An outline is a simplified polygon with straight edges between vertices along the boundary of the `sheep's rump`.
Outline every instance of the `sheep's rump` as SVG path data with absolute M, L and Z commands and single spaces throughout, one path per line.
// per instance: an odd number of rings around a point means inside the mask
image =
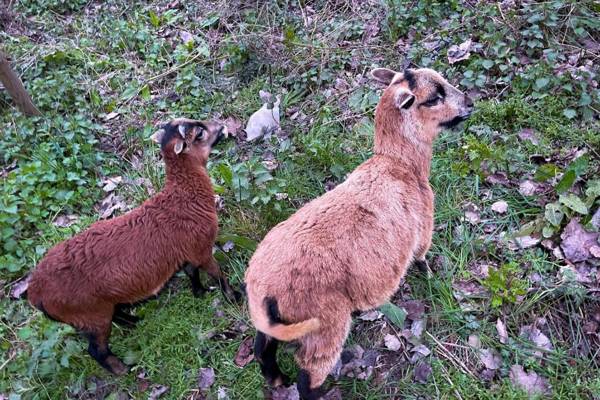
M 267 234 L 252 258 L 246 276 L 246 281 L 251 290 L 248 296 L 276 297 L 282 317 L 290 322 L 307 319 L 314 315 L 311 311 L 328 307 L 335 309 L 365 309 L 374 307 L 387 299 L 396 289 L 419 243 L 420 212 L 422 200 L 413 196 L 414 200 L 408 200 L 404 193 L 406 189 L 402 183 L 384 181 L 380 182 L 371 174 L 361 171 L 333 190 L 307 204 L 286 221 L 282 222 Z

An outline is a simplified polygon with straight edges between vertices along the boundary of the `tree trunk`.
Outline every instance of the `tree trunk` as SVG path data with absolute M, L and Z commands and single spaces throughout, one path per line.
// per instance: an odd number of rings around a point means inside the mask
M 41 115 L 41 112 L 36 108 L 19 77 L 11 67 L 8 57 L 5 53 L 0 50 L 0 80 L 3 84 L 19 110 L 24 114 L 30 116 L 36 116 Z

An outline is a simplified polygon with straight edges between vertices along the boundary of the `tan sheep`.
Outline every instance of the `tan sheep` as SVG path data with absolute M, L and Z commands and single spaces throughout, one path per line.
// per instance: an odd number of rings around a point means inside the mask
M 374 69 L 372 76 L 387 86 L 376 109 L 374 156 L 359 166 L 342 185 L 305 205 L 287 220 L 274 227 L 259 245 L 249 264 L 245 277 L 250 314 L 257 331 L 255 342 L 255 355 L 269 384 L 280 385 L 285 379 L 276 362 L 277 341 L 296 341 L 300 344 L 295 357 L 301 369 L 298 378 L 298 389 L 303 399 L 318 399 L 321 394 L 320 388 L 339 357 L 350 328 L 352 311 L 376 308 L 389 299 L 397 289 L 401 279 L 413 261 L 422 262 L 431 244 L 434 196 L 429 184 L 432 143 L 442 128 L 454 126 L 469 116 L 473 108 L 473 101 L 451 85 L 438 73 L 429 69 L 407 70 L 402 74 L 386 69 Z

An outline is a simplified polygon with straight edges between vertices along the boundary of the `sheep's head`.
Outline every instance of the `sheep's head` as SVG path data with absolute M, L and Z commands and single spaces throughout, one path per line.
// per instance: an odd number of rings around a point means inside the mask
M 227 129 L 224 125 L 210 121 L 202 121 L 180 118 L 171 121 L 163 126 L 151 136 L 152 140 L 161 145 L 161 149 L 164 155 L 168 157 L 189 157 L 199 162 L 206 163 L 211 150 L 222 138 L 227 137 Z
M 372 71 L 372 77 L 388 86 L 383 94 L 381 102 L 385 109 L 385 113 L 397 113 L 403 116 L 403 122 L 415 125 L 412 134 L 417 135 L 416 139 L 424 139 L 431 142 L 442 128 L 451 128 L 469 117 L 473 109 L 473 101 L 467 96 L 449 83 L 438 73 L 430 69 L 408 69 L 401 73 L 385 68 L 378 68 Z

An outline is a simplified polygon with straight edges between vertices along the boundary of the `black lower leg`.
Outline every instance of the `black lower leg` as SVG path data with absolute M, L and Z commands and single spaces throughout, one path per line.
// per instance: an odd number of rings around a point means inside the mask
M 190 264 L 185 265 L 184 270 L 190 279 L 193 294 L 195 297 L 199 297 L 205 293 L 206 289 L 202 284 L 200 280 L 200 275 L 199 270 L 197 267 Z
M 311 389 L 311 382 L 309 373 L 303 369 L 298 373 L 297 382 L 297 386 L 301 399 L 306 400 L 318 400 L 322 396 L 322 392 L 319 388 Z
M 115 306 L 115 311 L 113 315 L 113 322 L 124 326 L 133 327 L 140 319 L 140 318 L 125 311 L 124 309 L 125 305 L 119 304 Z
M 237 301 L 241 300 L 241 293 L 232 289 L 228 282 L 226 278 L 222 277 L 219 277 L 218 280 L 220 287 L 222 291 L 228 298 L 232 300 Z
M 98 338 L 95 334 L 88 333 L 86 335 L 89 341 L 88 352 L 100 365 L 111 372 L 113 372 L 111 368 L 106 361 L 108 357 L 112 355 L 112 353 L 109 348 L 107 344 L 103 344 L 99 343 Z
M 270 337 L 259 331 L 258 330 L 254 343 L 254 354 L 256 359 L 260 366 L 263 375 L 270 386 L 278 386 L 289 383 L 289 378 L 282 373 L 277 363 L 276 356 L 279 341 Z
M 428 271 L 428 265 L 425 259 L 418 259 L 413 261 L 413 267 L 415 267 L 422 273 L 427 273 Z

